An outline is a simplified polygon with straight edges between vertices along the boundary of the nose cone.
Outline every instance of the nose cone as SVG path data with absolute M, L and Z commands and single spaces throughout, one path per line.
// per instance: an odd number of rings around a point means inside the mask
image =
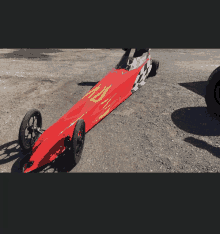
M 33 164 L 25 170 L 24 173 L 27 173 L 32 171 L 51 162 L 60 154 L 65 150 L 64 141 L 65 138 L 62 138 L 62 135 L 61 138 L 55 141 L 52 139 L 47 139 L 42 142 L 33 152 L 29 160 L 30 164 Z

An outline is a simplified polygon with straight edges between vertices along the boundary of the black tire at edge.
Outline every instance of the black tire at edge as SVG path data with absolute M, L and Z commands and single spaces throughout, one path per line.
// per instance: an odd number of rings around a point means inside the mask
M 220 81 L 220 67 L 219 67 L 213 71 L 208 80 L 208 84 L 206 88 L 205 100 L 206 102 L 208 111 L 212 114 L 217 114 L 215 115 L 220 116 L 220 105 L 215 98 L 215 90 L 216 86 Z
M 158 60 L 154 60 L 153 58 L 152 63 L 152 68 L 150 72 L 149 77 L 153 77 L 157 75 L 159 67 L 159 61 Z

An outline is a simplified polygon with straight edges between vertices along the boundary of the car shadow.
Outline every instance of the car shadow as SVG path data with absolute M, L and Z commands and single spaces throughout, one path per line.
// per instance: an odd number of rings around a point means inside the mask
M 51 56 L 46 54 L 49 53 L 56 53 L 63 52 L 62 50 L 58 49 L 19 49 L 10 53 L 6 53 L 1 55 L 2 58 L 7 58 L 12 59 L 10 58 L 22 59 L 26 59 L 39 60 L 46 61 L 51 60 Z
M 183 83 L 179 83 L 179 85 L 185 88 L 186 88 L 191 91 L 199 95 L 200 95 L 205 98 L 207 83 L 208 85 L 208 81 L 198 81 L 200 82 L 195 82 Z
M 215 117 L 209 114 L 206 107 L 190 107 L 188 108 L 182 108 L 177 110 L 172 113 L 171 118 L 173 122 L 177 127 L 186 132 L 197 135 L 206 136 L 219 136 L 220 134 L 220 122 L 218 117 Z
M 5 164 L 16 159 L 17 158 L 22 158 L 23 156 L 22 152 L 21 151 L 20 147 L 18 143 L 18 141 L 13 141 L 6 143 L 0 146 L 0 165 Z
M 72 155 L 63 153 L 64 154 L 59 155 L 59 157 L 51 163 L 42 167 L 35 171 L 37 173 L 67 173 L 71 171 L 76 165 L 73 160 L 73 159 Z
M 197 139 L 193 137 L 188 137 L 183 140 L 188 143 L 189 143 L 198 148 L 204 149 L 205 150 L 212 154 L 214 156 L 218 158 L 220 158 L 220 148 L 218 147 L 213 146 L 202 140 Z
M 21 169 L 20 168 L 20 162 L 25 156 L 22 152 L 17 140 L 16 140 L 4 144 L 0 146 L 0 165 L 9 163 L 10 162 L 16 159 L 17 159 L 12 166 L 11 171 L 11 173 L 22 173 Z M 35 173 L 57 173 L 62 172 L 66 173 L 72 170 L 76 165 L 75 165 L 73 160 L 72 159 L 72 155 L 67 154 L 63 153 L 52 163 L 44 166 L 35 171 Z
M 77 84 L 80 86 L 94 86 L 99 83 L 97 82 L 81 82 Z
M 73 160 L 73 159 L 72 155 L 71 155 L 63 153 L 62 154 L 61 153 L 57 159 L 56 159 L 51 163 L 45 165 L 33 171 L 32 173 L 62 173 L 60 172 L 66 173 L 71 171 L 76 165 Z M 13 165 L 11 169 L 11 172 L 14 173 L 22 173 L 21 169 L 20 168 L 20 161 L 25 157 L 22 153 L 21 155 L 22 155 Z

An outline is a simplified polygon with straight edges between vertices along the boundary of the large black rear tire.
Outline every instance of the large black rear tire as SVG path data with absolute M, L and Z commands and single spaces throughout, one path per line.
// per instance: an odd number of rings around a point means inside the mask
M 159 68 L 159 61 L 157 60 L 152 60 L 152 68 L 149 74 L 149 77 L 153 77 L 157 75 Z
M 219 67 L 213 71 L 208 80 L 208 84 L 206 88 L 206 92 L 205 99 L 207 106 L 208 111 L 212 114 L 217 114 L 215 115 L 220 116 L 220 67 Z

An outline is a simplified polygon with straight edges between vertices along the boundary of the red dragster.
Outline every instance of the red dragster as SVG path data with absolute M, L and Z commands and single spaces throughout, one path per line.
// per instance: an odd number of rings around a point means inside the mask
M 57 157 L 65 151 L 68 150 L 72 153 L 75 163 L 77 164 L 82 153 L 86 133 L 104 118 L 119 105 L 123 102 L 134 92 L 141 86 L 145 84 L 145 80 L 147 77 L 156 75 L 160 63 L 151 60 L 150 50 L 146 50 L 141 56 L 135 57 L 129 57 L 131 49 L 127 49 L 118 65 L 114 68 L 78 102 L 54 124 L 45 131 L 41 130 L 42 124 L 42 118 L 40 112 L 34 109 L 29 111 L 25 116 L 21 124 L 19 135 L 19 142 L 22 149 L 27 155 L 21 162 L 21 168 L 25 173 L 34 171 L 34 170 L 54 161 Z M 24 134 L 26 130 L 28 134 Z M 27 137 L 31 135 L 30 139 Z

